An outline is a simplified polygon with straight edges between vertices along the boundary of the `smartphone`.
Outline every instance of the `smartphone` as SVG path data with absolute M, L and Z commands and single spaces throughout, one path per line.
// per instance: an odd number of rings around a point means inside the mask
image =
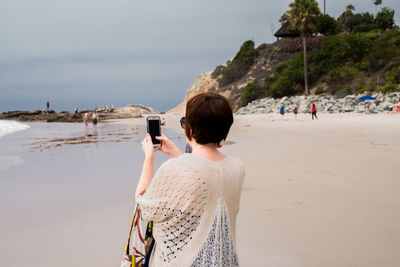
M 149 116 L 146 118 L 147 124 L 147 131 L 150 135 L 152 139 L 153 147 L 157 147 L 161 146 L 161 141 L 156 139 L 155 137 L 157 136 L 161 136 L 161 121 L 159 116 Z

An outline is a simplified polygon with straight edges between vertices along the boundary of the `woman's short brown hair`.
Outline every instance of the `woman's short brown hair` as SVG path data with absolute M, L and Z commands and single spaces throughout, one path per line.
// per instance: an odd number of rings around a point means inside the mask
M 229 103 L 226 98 L 221 95 L 214 93 L 199 93 L 188 100 L 186 107 L 186 112 L 185 133 L 189 140 L 193 137 L 197 143 L 202 144 L 214 143 L 217 144 L 226 139 L 228 133 L 233 121 L 233 117 L 232 110 Z

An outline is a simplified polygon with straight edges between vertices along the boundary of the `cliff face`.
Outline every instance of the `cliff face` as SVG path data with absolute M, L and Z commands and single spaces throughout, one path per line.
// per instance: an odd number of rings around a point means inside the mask
M 187 99 L 196 94 L 202 92 L 216 92 L 226 97 L 235 111 L 240 107 L 244 87 L 250 82 L 256 80 L 263 85 L 265 77 L 273 75 L 277 66 L 289 60 L 295 53 L 301 49 L 301 45 L 297 44 L 298 40 L 288 40 L 283 39 L 271 44 L 262 44 L 257 48 L 259 55 L 256 59 L 248 72 L 238 80 L 223 86 L 220 86 L 220 80 L 223 74 L 222 69 L 228 65 L 231 61 L 230 59 L 225 65 L 217 66 L 215 70 L 198 75 L 193 84 L 187 91 L 184 101 L 176 107 L 167 112 L 169 114 L 183 114 L 185 111 L 185 107 Z M 287 49 L 289 43 L 296 44 L 293 49 Z

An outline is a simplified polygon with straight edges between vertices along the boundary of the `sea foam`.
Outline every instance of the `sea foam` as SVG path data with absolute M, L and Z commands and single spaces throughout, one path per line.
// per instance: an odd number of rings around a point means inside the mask
M 0 138 L 7 134 L 9 134 L 27 129 L 30 127 L 29 125 L 21 123 L 14 121 L 10 121 L 0 120 Z

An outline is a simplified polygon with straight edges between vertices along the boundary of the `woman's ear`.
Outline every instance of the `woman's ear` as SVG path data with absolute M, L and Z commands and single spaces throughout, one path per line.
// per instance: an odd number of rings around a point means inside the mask
M 190 127 L 187 131 L 185 128 L 185 134 L 187 140 L 192 140 L 192 130 Z M 186 134 L 187 132 L 188 131 L 190 136 L 189 136 Z M 186 124 L 185 127 L 187 127 Z

